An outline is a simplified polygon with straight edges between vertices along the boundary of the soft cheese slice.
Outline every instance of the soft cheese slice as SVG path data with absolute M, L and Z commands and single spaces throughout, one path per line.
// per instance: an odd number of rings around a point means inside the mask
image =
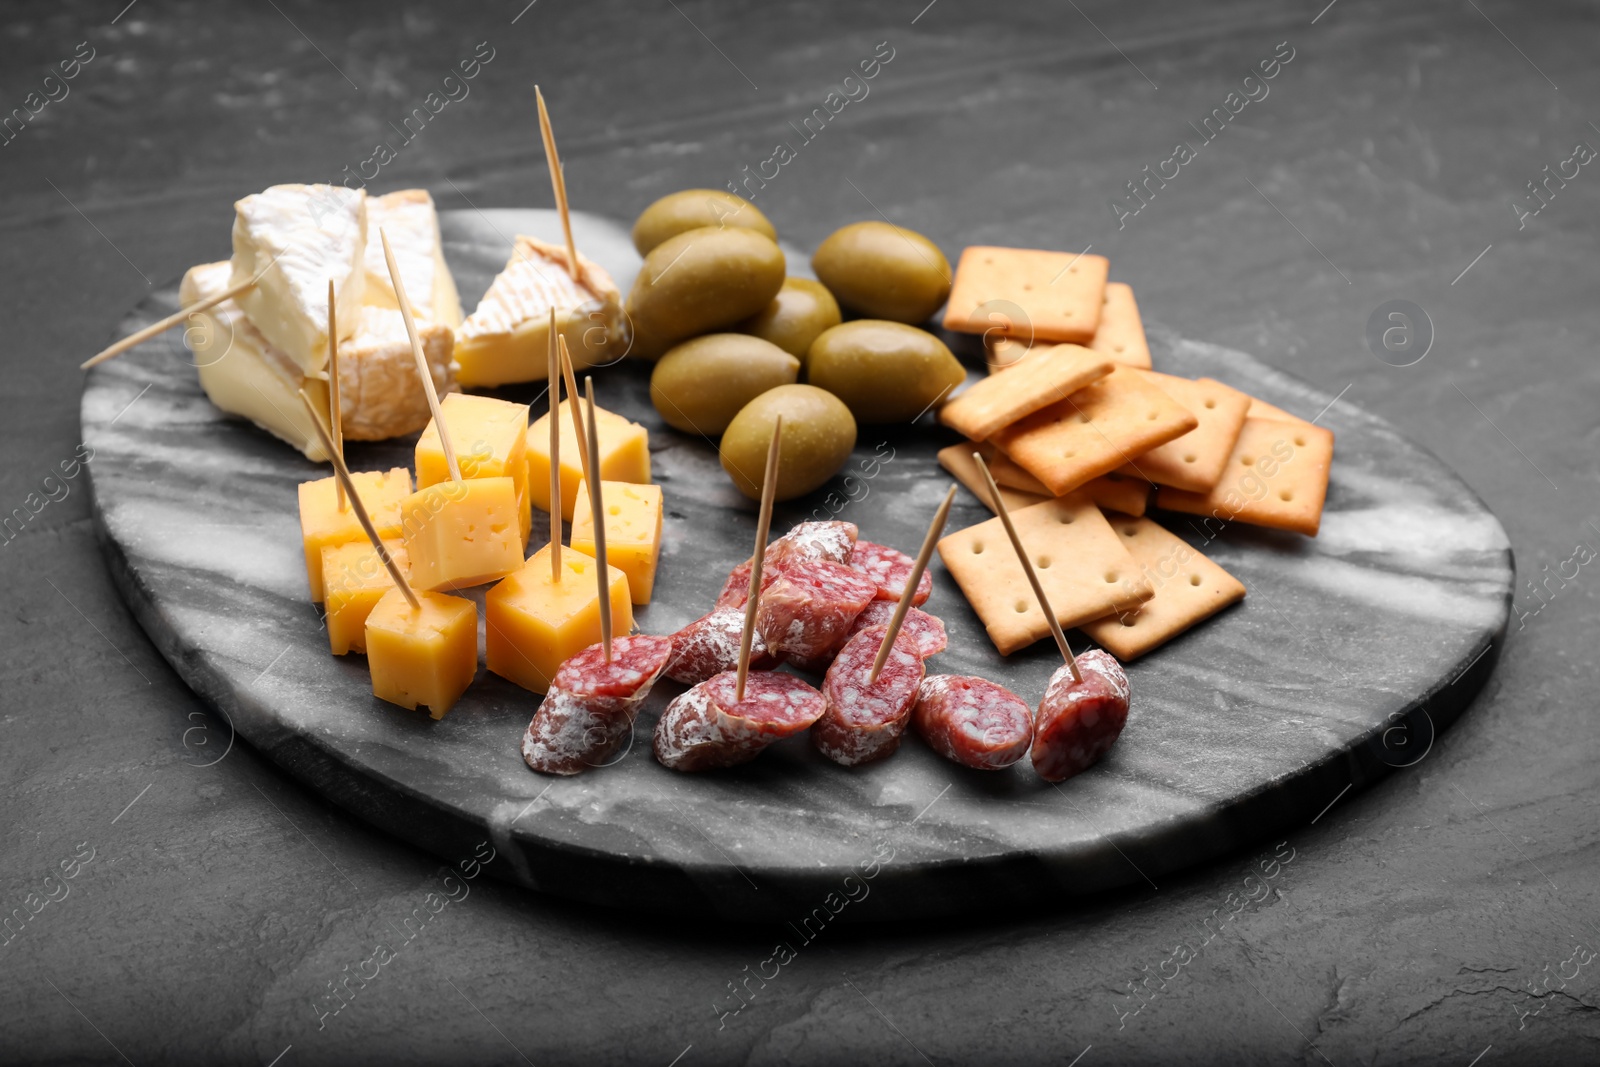
M 297 393 L 303 387 L 321 412 L 328 409 L 327 371 L 308 377 L 298 365 L 262 335 L 233 301 L 227 301 L 199 314 L 184 335 L 195 357 L 202 386 L 217 408 L 247 418 L 318 462 L 327 460 Z M 344 436 L 349 440 L 380 440 L 421 430 L 431 418 L 401 314 L 396 310 L 363 306 L 354 319 L 356 335 L 340 343 L 341 406 Z M 452 330 L 441 323 L 418 323 L 418 334 L 438 392 L 445 396 L 456 391 Z M 232 265 L 227 261 L 194 267 L 184 276 L 179 300 L 186 305 L 218 294 L 229 286 Z
M 237 201 L 233 235 L 232 282 L 233 286 L 257 278 L 256 286 L 237 299 L 242 309 L 259 331 L 309 375 L 322 370 L 327 364 L 327 286 L 333 280 L 341 339 L 354 334 L 365 287 L 363 253 L 368 232 L 365 193 L 334 185 L 279 185 Z
M 296 448 L 314 462 L 328 460 L 297 393 L 303 387 L 322 411 L 328 409 L 327 381 L 304 378 L 300 368 L 256 329 L 231 299 L 192 316 L 183 336 L 193 354 L 202 388 L 218 409 L 245 418 Z M 180 287 L 180 303 L 186 306 L 227 290 L 232 268 L 229 260 L 193 267 L 186 273 Z
M 627 334 L 619 291 L 607 272 L 579 253 L 585 281 L 580 285 L 567 271 L 565 248 L 525 236 L 517 236 L 511 258 L 458 332 L 455 355 L 460 366 L 459 375 L 463 387 L 485 387 L 547 378 L 548 321 L 551 309 L 555 309 L 557 329 L 565 338 L 575 369 L 618 360 L 626 352 Z
M 368 235 L 364 257 L 366 305 L 398 310 L 398 304 L 379 235 L 380 229 L 388 238 L 415 318 L 455 328 L 461 324 L 462 312 L 455 282 L 443 258 L 441 234 L 434 203 L 428 191 L 411 188 L 367 199 Z

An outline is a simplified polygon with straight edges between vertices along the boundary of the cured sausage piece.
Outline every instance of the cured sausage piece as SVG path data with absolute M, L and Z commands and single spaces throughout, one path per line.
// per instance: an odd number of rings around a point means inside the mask
M 598 643 L 567 659 L 558 670 L 546 696 L 526 730 L 522 744 L 523 759 L 532 770 L 569 776 L 604 763 L 629 738 L 637 711 L 666 664 L 672 649 L 671 638 L 642 635 L 617 638 L 612 644 L 612 659 L 606 663 L 602 647 Z
M 1084 681 L 1075 684 L 1066 664 L 1056 671 L 1049 682 L 1035 721 L 1031 760 L 1038 774 L 1047 781 L 1058 782 L 1075 775 L 1095 763 L 1108 751 L 1123 729 L 1129 709 L 1130 691 L 1128 680 L 1118 660 L 1098 648 L 1076 657 Z
M 926 659 L 945 650 L 949 642 L 942 619 L 915 607 L 909 609 L 902 625 L 900 638 L 913 638 L 919 657 Z M 880 600 L 876 600 L 865 608 L 852 625 L 849 637 L 870 626 L 887 626 L 895 610 L 896 603 Z
M 914 709 L 925 668 L 913 642 L 902 633 L 897 638 L 875 683 L 867 681 L 887 627 L 866 628 L 848 641 L 826 673 L 822 693 L 827 707 L 811 734 L 814 745 L 827 758 L 848 767 L 886 758 L 897 749 Z
M 857 633 L 870 626 L 887 626 L 896 608 L 896 603 L 875 599 L 857 617 L 838 646 L 819 657 L 804 659 L 786 656 L 786 661 L 801 669 L 822 675 L 833 662 L 839 648 Z M 924 659 L 943 651 L 947 646 L 947 636 L 942 621 L 934 615 L 916 608 L 910 608 L 902 624 L 901 637 L 910 637 L 917 646 L 918 655 Z
M 823 561 L 778 568 L 774 582 L 761 593 L 755 624 L 771 653 L 804 660 L 817 657 L 840 645 L 855 618 L 873 601 L 877 587 L 875 582 L 844 564 Z
M 730 670 L 698 684 L 671 701 L 656 725 L 653 747 L 657 760 L 670 769 L 688 772 L 735 766 L 752 760 L 771 743 L 808 728 L 825 710 L 822 694 L 794 675 L 776 672 L 751 672 L 747 678 L 744 701 L 736 701 L 736 673 Z
M 933 675 L 922 681 L 912 719 L 915 730 L 931 748 L 957 764 L 980 770 L 999 770 L 1010 766 L 1026 756 L 1033 738 L 1032 709 L 1018 695 L 986 679 L 968 676 Z
M 855 524 L 838 521 L 807 521 L 799 524 L 768 546 L 764 556 L 762 590 L 766 590 L 775 581 L 780 568 L 799 564 L 824 561 L 845 564 L 849 559 L 858 534 Z M 715 603 L 715 608 L 742 607 L 747 603 L 751 564 L 748 559 L 733 569 Z
M 848 560 L 849 565 L 874 579 L 879 585 L 877 599 L 898 603 L 904 591 L 906 582 L 914 568 L 915 559 L 898 550 L 869 541 L 857 540 Z M 932 574 L 924 569 L 912 599 L 912 605 L 921 605 L 929 599 L 932 591 Z
M 743 608 L 719 608 L 689 624 L 671 636 L 672 651 L 664 669 L 665 675 L 672 680 L 691 685 L 700 683 L 719 673 L 736 668 L 741 641 L 744 616 Z M 776 659 L 769 655 L 758 631 L 752 634 L 751 669 L 764 670 L 776 665 Z

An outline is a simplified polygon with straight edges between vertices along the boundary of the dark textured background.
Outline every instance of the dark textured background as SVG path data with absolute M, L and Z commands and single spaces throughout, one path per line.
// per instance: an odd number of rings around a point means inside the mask
M 193 263 L 226 255 L 231 200 L 272 183 L 327 178 L 357 161 L 483 40 L 496 57 L 373 184 L 430 187 L 442 207 L 546 205 L 549 195 L 530 94 L 535 79 L 549 92 L 575 204 L 624 218 L 674 188 L 720 184 L 761 159 L 861 59 L 887 39 L 896 58 L 756 200 L 790 241 L 809 248 L 839 223 L 883 214 L 955 252 L 976 240 L 1078 249 L 1092 241 L 1153 317 L 1192 337 L 1240 347 L 1389 417 L 1459 470 L 1505 521 L 1524 577 L 1554 573 L 1580 542 L 1596 547 L 1596 200 L 1600 177 L 1587 166 L 1521 231 L 1511 204 L 1581 141 L 1600 146 L 1595 9 L 1578 3 L 1177 3 L 728 5 L 538 1 L 454 6 L 168 3 L 96 4 L 7 4 L 0 33 L 0 109 L 13 108 L 85 39 L 97 52 L 61 99 L 0 150 L 0 278 L 5 296 L 0 512 L 20 505 L 77 446 L 78 361 L 105 342 L 122 311 Z M 1225 922 L 1260 856 L 1244 854 L 1141 891 L 1041 912 L 899 928 L 829 927 L 740 1012 L 727 986 L 766 959 L 781 930 L 719 931 L 689 915 L 676 926 L 584 909 L 478 879 L 320 1030 L 313 1000 L 440 887 L 438 863 L 332 809 L 239 745 L 214 767 L 195 767 L 200 728 L 218 751 L 227 738 L 149 646 L 108 584 L 80 478 L 1 550 L 0 697 L 0 905 L 9 913 L 85 841 L 95 858 L 0 951 L 0 1057 L 13 1062 L 673 1062 L 1073 1062 L 1531 1063 L 1576 1062 L 1600 1056 L 1600 943 L 1593 716 L 1595 567 L 1583 565 L 1518 624 L 1484 696 L 1423 760 L 1291 835 L 1269 897 Z M 1283 40 L 1295 60 L 1120 233 L 1108 202 L 1145 163 L 1154 164 Z M 1369 313 L 1395 297 L 1420 303 L 1438 331 L 1428 358 L 1404 370 L 1380 364 L 1362 338 Z M 1199 954 L 1132 1016 L 1127 983 L 1165 972 L 1180 941 Z

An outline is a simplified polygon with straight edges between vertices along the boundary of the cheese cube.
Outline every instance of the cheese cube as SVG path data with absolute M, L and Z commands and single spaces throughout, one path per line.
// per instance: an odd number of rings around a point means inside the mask
M 332 655 L 342 655 L 352 652 L 365 652 L 365 625 L 367 617 L 380 598 L 394 587 L 393 579 L 369 541 L 364 538 L 341 545 L 324 547 L 322 551 L 322 569 L 325 599 L 325 618 Z M 403 574 L 407 572 L 407 558 L 403 544 L 398 540 L 385 540 L 384 546 Z
M 365 543 L 366 537 L 352 508 L 339 509 L 334 476 L 299 484 L 298 490 L 300 518 L 311 600 L 316 603 L 323 602 L 322 551 L 324 547 L 358 541 Z M 353 472 L 351 478 L 380 538 L 398 537 L 401 532 L 400 506 L 411 492 L 410 472 L 403 468 L 394 468 L 388 471 Z
M 604 480 L 644 484 L 652 482 L 647 429 L 621 416 L 596 407 L 596 426 L 600 452 L 599 475 Z M 547 512 L 550 508 L 549 491 L 549 415 L 548 410 L 528 428 L 526 436 L 529 493 L 533 505 Z M 564 406 L 561 419 L 560 468 L 563 518 L 571 522 L 574 514 L 573 504 L 578 484 L 583 475 L 576 433 L 571 419 L 566 417 L 570 408 Z
M 601 480 L 608 564 L 627 574 L 632 604 L 649 604 L 660 552 L 663 496 L 660 486 Z M 594 524 L 586 483 L 580 482 L 576 494 L 570 541 L 573 550 L 594 556 Z
M 409 709 L 426 705 L 433 719 L 440 719 L 468 688 L 476 675 L 478 656 L 476 605 L 468 599 L 416 590 L 421 610 L 413 608 L 398 589 L 392 588 L 379 599 L 366 620 L 365 640 L 374 696 Z
M 539 549 L 524 566 L 488 591 L 485 598 L 486 640 L 486 664 L 489 670 L 534 692 L 544 693 L 562 662 L 600 640 L 599 599 L 593 558 L 571 550 L 561 553 L 561 580 L 552 583 L 549 545 Z M 616 567 L 608 567 L 613 636 L 627 635 L 633 624 L 627 577 Z
M 407 498 L 401 506 L 401 528 L 409 558 L 413 586 L 432 591 L 456 589 L 485 583 L 502 577 L 520 567 L 523 561 L 514 482 L 508 476 L 450 481 L 422 488 Z
M 528 509 L 527 481 L 528 471 L 525 455 L 526 430 L 530 407 L 485 396 L 454 393 L 441 398 L 440 407 L 463 479 L 510 477 L 515 484 L 516 496 L 522 506 L 519 512 L 519 527 L 524 547 L 531 529 L 531 514 Z M 436 424 L 430 419 L 415 447 L 415 462 L 419 489 L 447 481 L 450 475 Z

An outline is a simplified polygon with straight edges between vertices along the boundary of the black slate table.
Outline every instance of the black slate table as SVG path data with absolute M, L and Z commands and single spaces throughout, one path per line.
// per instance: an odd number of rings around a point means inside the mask
M 235 5 L 11 4 L 0 23 L 0 106 L 39 110 L 0 146 L 0 266 L 5 316 L 0 512 L 30 515 L 0 546 L 4 590 L 0 882 L 0 1058 L 8 1062 L 470 1063 L 1069 1062 L 1548 1063 L 1592 1059 L 1600 1039 L 1600 921 L 1593 723 L 1597 447 L 1596 176 L 1580 160 L 1600 142 L 1594 11 L 1493 2 L 980 5 L 964 2 L 723 7 L 709 4 Z M 754 195 L 789 240 L 808 248 L 842 221 L 885 216 L 953 250 L 974 242 L 1095 245 L 1154 317 L 1191 336 L 1244 349 L 1386 416 L 1464 475 L 1507 525 L 1525 582 L 1496 674 L 1473 707 L 1412 766 L 1331 806 L 1284 841 L 1128 892 L 1031 911 L 889 927 L 831 926 L 805 941 L 782 930 L 628 918 L 457 873 L 326 805 L 228 737 L 153 650 L 114 592 L 92 533 L 76 415 L 82 358 L 103 344 L 125 309 L 193 263 L 225 255 L 230 201 L 274 182 L 334 178 L 392 147 L 374 187 L 428 186 L 444 207 L 544 205 L 549 196 L 529 98 L 535 80 L 551 94 L 575 203 L 623 218 L 665 191 L 753 174 L 863 59 L 893 58 Z M 1416 364 L 1368 343 L 1369 318 L 1390 300 L 1412 301 Z M 418 132 L 403 120 L 447 88 L 454 98 Z M 477 77 L 445 87 L 449 69 L 475 58 Z M 1170 163 L 1179 139 L 1199 148 L 1174 177 Z M 1265 87 L 1245 76 L 1275 57 L 1281 68 Z M 77 59 L 74 79 L 44 78 Z

